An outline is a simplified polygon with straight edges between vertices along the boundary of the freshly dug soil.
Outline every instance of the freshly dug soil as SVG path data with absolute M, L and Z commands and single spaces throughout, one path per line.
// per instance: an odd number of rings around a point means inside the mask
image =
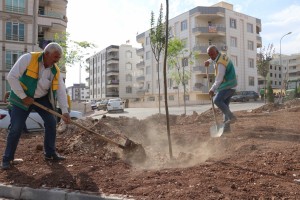
M 73 125 L 60 124 L 58 128 L 57 145 L 57 151 L 68 159 L 58 163 L 43 160 L 43 133 L 37 133 L 25 134 L 21 137 L 15 157 L 21 158 L 25 161 L 15 165 L 12 169 L 4 171 L 0 169 L 0 183 L 37 188 L 60 188 L 88 192 L 120 195 L 125 198 L 142 199 L 282 199 L 300 199 L 300 99 L 290 101 L 282 105 L 268 104 L 251 111 L 244 111 L 234 112 L 239 121 L 232 125 L 230 134 L 225 134 L 218 138 L 210 138 L 209 127 L 214 125 L 213 115 L 211 109 L 201 114 L 194 112 L 193 115 L 170 116 L 170 129 L 171 148 L 169 145 L 165 115 L 154 115 L 144 120 L 124 117 L 116 118 L 106 117 L 98 121 L 88 118 L 77 122 L 123 145 L 127 137 L 144 148 L 147 155 L 145 162 L 136 162 L 126 156 L 121 148 L 103 141 L 96 135 L 83 130 Z M 3 152 L 5 147 L 6 130 L 1 130 L 0 137 L 0 151 Z M 218 110 L 218 117 L 221 122 L 221 114 Z

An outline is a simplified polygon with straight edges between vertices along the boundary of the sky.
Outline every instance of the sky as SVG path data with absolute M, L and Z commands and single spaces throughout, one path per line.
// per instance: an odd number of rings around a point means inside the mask
M 119 45 L 124 44 L 129 40 L 129 44 L 137 48 L 141 48 L 141 45 L 136 42 L 136 35 L 147 31 L 150 27 L 150 22 L 151 12 L 154 11 L 156 21 L 157 19 L 161 3 L 164 9 L 163 13 L 165 14 L 165 1 L 155 0 L 87 0 L 83 1 L 73 0 L 69 0 L 67 7 L 68 24 L 67 31 L 70 35 L 71 39 L 77 41 L 87 41 L 95 44 L 98 47 L 92 51 L 90 56 L 99 51 L 111 45 Z M 233 4 L 233 10 L 260 19 L 262 24 L 262 30 L 260 34 L 262 38 L 262 46 L 266 47 L 270 44 L 274 44 L 275 53 L 280 53 L 280 45 L 282 54 L 290 55 L 291 54 L 300 53 L 300 0 L 270 0 L 266 1 L 262 0 L 228 0 L 224 2 Z M 219 0 L 169 0 L 169 19 L 176 17 L 180 14 L 190 10 L 197 6 L 210 6 L 221 1 Z M 67 68 L 67 74 L 66 83 L 67 87 L 71 86 L 75 83 L 85 83 L 85 79 L 88 75 L 83 68 L 79 74 L 79 65 L 75 65 Z M 291 31 L 291 34 L 283 36 Z M 81 80 L 78 76 L 81 75 Z

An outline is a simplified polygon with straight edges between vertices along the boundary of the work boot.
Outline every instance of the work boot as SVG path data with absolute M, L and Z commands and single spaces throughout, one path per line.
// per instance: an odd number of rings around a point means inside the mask
M 237 120 L 237 119 L 233 114 L 232 117 L 223 123 L 226 124 L 232 124 L 236 122 Z
M 45 160 L 52 161 L 62 161 L 66 159 L 66 158 L 57 154 L 55 154 L 50 156 L 46 155 L 45 156 Z
M 10 161 L 3 161 L 2 164 L 1 168 L 4 170 L 7 170 L 11 168 L 11 164 Z

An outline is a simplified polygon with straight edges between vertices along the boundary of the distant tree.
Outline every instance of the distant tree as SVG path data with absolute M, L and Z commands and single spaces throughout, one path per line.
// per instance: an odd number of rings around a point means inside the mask
M 72 67 L 73 64 L 78 63 L 84 63 L 85 61 L 83 60 L 88 54 L 90 50 L 96 47 L 96 45 L 92 43 L 85 41 L 79 41 L 81 42 L 71 40 L 70 38 L 70 34 L 66 32 L 63 32 L 59 34 L 55 34 L 54 39 L 54 41 L 61 45 L 63 49 L 63 55 L 58 64 L 61 68 L 67 66 Z
M 152 51 L 154 56 L 157 63 L 157 71 L 158 79 L 159 99 L 159 114 L 161 114 L 160 101 L 161 101 L 160 96 L 161 96 L 160 87 L 160 60 L 161 54 L 165 46 L 166 37 L 165 30 L 165 25 L 163 22 L 163 7 L 161 3 L 161 5 L 159 15 L 156 26 L 154 24 L 154 14 L 152 10 L 151 15 L 151 19 L 150 38 L 150 42 Z
M 168 102 L 167 83 L 167 66 L 168 48 L 168 39 L 169 31 L 167 27 L 169 26 L 169 2 L 170 1 L 166 0 L 166 12 L 165 37 L 166 35 L 165 39 L 164 50 L 165 50 L 164 57 L 164 64 L 163 68 L 164 80 L 164 93 L 165 105 L 166 115 L 167 127 L 167 131 L 169 146 L 169 154 L 171 159 L 173 159 L 172 147 L 170 129 L 170 123 L 168 106 Z
M 274 55 L 275 50 L 273 46 L 273 44 L 269 44 L 267 48 L 264 47 L 260 49 L 260 50 L 257 57 L 257 68 L 258 74 L 262 76 L 264 79 L 264 96 L 266 97 L 266 92 L 267 76 L 269 72 L 270 62 L 273 58 L 273 53 Z M 264 99 L 266 100 L 266 98 Z
M 185 47 L 186 44 L 181 40 L 180 39 L 176 37 L 169 41 L 168 46 L 168 62 L 170 67 L 171 73 L 171 79 L 175 81 L 178 87 L 178 103 L 179 101 L 179 84 L 181 83 L 183 87 L 184 91 L 184 107 L 185 113 L 183 114 L 186 114 L 186 100 L 185 100 L 187 92 L 186 85 L 190 79 L 191 77 L 191 73 L 188 68 L 187 70 L 186 68 L 188 64 L 193 64 L 193 60 L 196 55 L 194 52 L 189 52 Z

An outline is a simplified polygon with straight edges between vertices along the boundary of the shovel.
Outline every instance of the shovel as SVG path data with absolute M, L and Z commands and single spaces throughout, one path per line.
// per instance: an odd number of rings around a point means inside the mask
M 213 100 L 213 98 L 211 95 L 211 101 L 212 107 L 215 123 L 215 125 L 211 126 L 210 129 L 210 133 L 211 137 L 219 137 L 223 134 L 224 130 L 224 126 L 223 124 L 219 124 L 217 120 L 215 108 Z
M 73 124 L 91 133 L 95 134 L 101 138 L 103 140 L 120 148 L 123 149 L 124 155 L 125 153 L 126 158 L 132 161 L 139 162 L 144 162 L 146 159 L 146 154 L 144 149 L 141 144 L 137 144 L 131 140 L 127 138 L 126 139 L 125 145 L 123 145 L 119 144 L 112 140 L 106 137 L 101 134 L 89 129 L 78 123 L 73 120 L 71 120 L 71 124 Z M 63 115 L 60 114 L 36 102 L 33 102 L 34 105 L 58 117 L 63 118 Z

